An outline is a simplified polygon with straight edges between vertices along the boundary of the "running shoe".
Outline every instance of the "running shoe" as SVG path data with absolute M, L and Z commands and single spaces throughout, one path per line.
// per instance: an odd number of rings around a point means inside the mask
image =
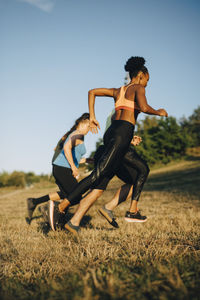
M 147 221 L 147 217 L 146 216 L 142 216 L 138 210 L 136 213 L 132 213 L 128 211 L 127 211 L 125 215 L 125 221 L 130 222 L 145 222 Z
M 34 203 L 34 198 L 29 198 L 25 201 L 27 201 L 27 207 L 28 217 L 29 221 L 31 221 L 33 213 L 37 205 L 37 204 Z
M 116 222 L 112 211 L 105 208 L 105 205 L 103 208 L 102 206 L 99 210 L 99 212 L 109 223 L 110 224 L 114 227 L 117 228 L 119 228 L 119 226 L 117 222 Z
M 78 226 L 73 225 L 71 222 L 72 221 L 69 221 L 65 224 L 64 229 L 72 233 L 73 235 L 78 236 L 78 234 L 80 231 L 80 227 Z
M 49 200 L 48 204 L 49 206 L 49 223 L 51 227 L 52 230 L 55 231 L 61 217 L 61 215 L 63 215 L 59 210 L 59 202 L 54 202 L 56 201 Z

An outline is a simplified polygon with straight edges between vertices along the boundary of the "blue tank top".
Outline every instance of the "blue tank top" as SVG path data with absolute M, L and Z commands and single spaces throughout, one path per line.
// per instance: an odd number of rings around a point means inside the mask
M 72 155 L 74 162 L 75 166 L 78 168 L 80 160 L 81 160 L 82 156 L 86 153 L 86 149 L 84 143 L 82 143 L 72 148 Z M 59 155 L 56 158 L 53 162 L 53 165 L 56 165 L 68 168 L 72 168 L 71 167 L 64 153 L 64 146 L 69 139 L 69 137 L 68 137 L 65 142 L 63 146 L 63 148 Z

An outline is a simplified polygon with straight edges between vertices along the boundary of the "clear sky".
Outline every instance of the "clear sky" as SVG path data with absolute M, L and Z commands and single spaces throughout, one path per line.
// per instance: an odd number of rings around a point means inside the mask
M 88 111 L 87 100 L 88 89 L 99 87 L 119 87 L 123 85 L 125 76 L 124 65 L 129 56 L 144 56 L 150 75 L 150 80 L 146 91 L 149 104 L 155 108 L 165 108 L 170 115 L 174 116 L 178 119 L 184 116 L 188 117 L 200 103 L 198 89 L 200 74 L 199 58 L 200 54 L 200 0 L 40 0 L 0 0 L 0 102 L 1 106 L 0 125 L 0 171 L 6 170 L 10 172 L 14 170 L 33 171 L 38 174 L 51 172 L 51 160 L 54 148 L 59 138 L 72 126 L 74 121 L 84 112 Z M 88 156 L 95 148 L 95 142 L 103 135 L 106 119 L 113 107 L 113 100 L 109 98 L 96 98 L 96 116 L 101 126 L 101 130 L 98 135 L 88 134 L 85 139 Z

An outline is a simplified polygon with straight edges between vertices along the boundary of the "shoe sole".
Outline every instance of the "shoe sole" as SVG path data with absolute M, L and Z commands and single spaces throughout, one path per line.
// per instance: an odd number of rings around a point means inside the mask
M 106 212 L 107 211 L 104 211 L 101 207 L 98 211 L 108 222 L 108 223 L 114 227 L 115 228 L 119 228 L 119 226 L 116 221 L 115 221 L 117 225 L 118 226 L 113 225 L 113 221 L 110 217 Z
M 125 218 L 127 217 L 124 218 L 126 222 L 133 223 L 134 222 L 139 223 L 143 223 L 147 221 L 147 219 L 143 220 L 135 219 Z
M 105 217 L 105 218 L 110 224 L 112 221 L 112 220 L 106 212 L 101 208 L 98 210 L 100 214 L 104 217 Z
M 53 219 L 54 211 L 54 203 L 51 199 L 49 202 L 49 222 L 52 230 L 55 231 L 56 231 L 54 225 L 54 221 L 53 223 L 54 219 L 53 221 L 54 217 Z
M 73 235 L 78 236 L 79 235 L 78 232 L 67 224 L 65 224 L 64 228 L 68 231 L 72 233 Z

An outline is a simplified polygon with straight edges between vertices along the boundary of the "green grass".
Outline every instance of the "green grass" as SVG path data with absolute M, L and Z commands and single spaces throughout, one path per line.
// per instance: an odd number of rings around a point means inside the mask
M 40 196 L 56 189 L 54 184 L 37 184 L 33 188 L 19 191 L 11 196 L 5 193 L 0 197 L 0 218 L 1 234 L 0 239 L 1 247 L 0 270 L 1 286 L 0 299 L 96 299 L 162 299 L 200 299 L 200 179 L 200 160 L 196 160 L 181 162 L 151 172 L 150 176 L 140 200 L 140 207 L 143 213 L 148 216 L 148 221 L 143 224 L 130 224 L 124 222 L 124 215 L 129 206 L 129 201 L 120 205 L 115 212 L 120 228 L 116 230 L 108 225 L 97 212 L 100 206 L 110 200 L 113 194 L 121 183 L 118 179 L 114 178 L 103 195 L 83 219 L 80 237 L 76 238 L 62 231 L 52 232 L 44 222 L 40 213 L 36 211 L 35 218 L 30 226 L 26 224 L 24 220 L 26 207 L 25 198 L 32 196 Z M 73 209 L 68 213 L 73 214 Z

